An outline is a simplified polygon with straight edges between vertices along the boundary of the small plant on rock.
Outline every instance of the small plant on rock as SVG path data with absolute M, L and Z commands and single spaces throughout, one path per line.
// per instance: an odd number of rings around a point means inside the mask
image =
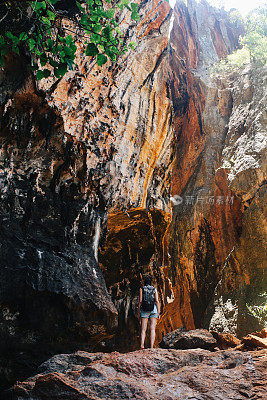
M 252 305 L 246 304 L 246 306 L 249 312 L 249 314 L 256 318 L 259 322 L 261 324 L 267 327 L 267 292 L 265 292 L 260 295 L 260 297 L 264 299 L 263 300 L 259 305 Z

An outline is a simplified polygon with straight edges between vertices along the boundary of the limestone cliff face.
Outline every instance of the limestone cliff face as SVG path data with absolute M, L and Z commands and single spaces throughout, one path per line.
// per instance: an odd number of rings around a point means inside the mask
M 140 22 L 134 24 L 127 13 L 120 14 L 120 26 L 128 40 L 137 42 L 136 48 L 119 59 L 117 64 L 98 67 L 94 61 L 84 56 L 82 43 L 78 43 L 77 69 L 69 72 L 60 80 L 45 80 L 37 84 L 21 60 L 10 57 L 5 71 L 1 72 L 1 127 L 0 278 L 0 334 L 6 349 L 16 352 L 42 347 L 42 357 L 51 352 L 85 348 L 91 351 L 99 348 L 128 350 L 137 346 L 139 325 L 135 315 L 138 290 L 142 276 L 147 270 L 153 274 L 161 299 L 163 314 L 158 325 L 157 338 L 181 325 L 189 328 L 204 326 L 242 332 L 244 306 L 237 304 L 249 293 L 255 297 L 263 284 L 262 275 L 264 270 L 263 225 L 257 223 L 263 216 L 264 148 L 263 138 L 264 106 L 263 75 L 249 70 L 226 77 L 211 75 L 212 65 L 237 47 L 242 27 L 233 26 L 226 12 L 216 10 L 205 3 L 177 2 L 173 14 L 165 1 L 151 0 L 140 3 Z M 5 361 L 5 371 L 12 367 Z
M 126 55 L 115 65 L 108 64 L 100 68 L 95 61 L 85 56 L 82 43 L 78 43 L 80 52 L 77 58 L 78 70 L 69 73 L 59 81 L 45 82 L 38 87 L 49 93 L 46 97 L 49 104 L 59 110 L 63 120 L 65 131 L 76 141 L 85 145 L 86 151 L 86 170 L 101 187 L 108 212 L 134 207 L 146 208 L 152 206 L 162 209 L 167 209 L 165 192 L 169 189 L 167 183 L 171 152 L 170 143 L 172 137 L 171 110 L 171 100 L 168 95 L 164 74 L 163 62 L 167 55 L 168 35 L 170 23 L 171 9 L 165 1 L 154 0 L 144 2 L 140 9 L 140 22 L 137 24 L 129 18 L 129 13 L 120 15 L 120 26 L 125 37 L 137 43 L 136 49 Z
M 232 108 L 231 88 L 220 78 L 211 79 L 211 67 L 218 59 L 234 49 L 238 42 L 238 30 L 234 30 L 227 15 L 217 12 L 206 3 L 196 4 L 192 2 L 187 9 L 183 3 L 178 3 L 174 10 L 175 18 L 171 38 L 170 64 L 175 72 L 172 84 L 172 97 L 174 106 L 175 146 L 175 160 L 173 168 L 171 191 L 173 198 L 173 214 L 169 236 L 169 262 L 175 292 L 174 301 L 166 307 L 170 310 L 167 320 L 173 328 L 181 324 L 189 328 L 202 326 L 205 312 L 219 280 L 224 263 L 238 237 L 241 227 L 241 216 L 240 201 L 228 187 L 226 171 L 221 169 L 221 155 L 227 130 L 227 126 Z M 176 312 L 180 309 L 180 315 Z
M 0 206 L 1 224 L 0 270 L 1 278 L 0 298 L 1 306 L 1 320 L 0 331 L 3 354 L 1 364 L 6 378 L 12 381 L 17 374 L 26 374 L 32 367 L 32 359 L 46 358 L 48 354 L 80 347 L 94 349 L 114 332 L 118 323 L 118 312 L 107 289 L 98 261 L 99 244 L 106 238 L 107 214 L 140 207 L 145 229 L 140 236 L 144 238 L 156 219 L 160 231 L 164 231 L 168 215 L 168 195 L 170 174 L 172 126 L 171 102 L 163 72 L 163 62 L 166 57 L 171 10 L 165 1 L 148 1 L 140 5 L 140 20 L 138 24 L 132 22 L 127 14 L 121 14 L 121 28 L 127 39 L 138 43 L 136 50 L 127 54 L 116 64 L 98 68 L 96 63 L 83 55 L 82 43 L 78 44 L 81 50 L 77 58 L 78 68 L 58 81 L 46 81 L 38 86 L 22 61 L 10 56 L 6 68 L 1 74 L 1 202 Z M 154 251 L 154 238 L 147 236 L 148 252 L 142 265 L 147 263 Z M 151 217 L 146 209 L 150 205 L 159 209 Z M 22 366 L 16 360 L 19 351 Z M 111 286 L 120 280 L 116 277 Z M 38 350 L 38 356 L 31 354 Z
M 227 171 L 228 179 L 228 186 L 241 201 L 242 219 L 242 228 L 240 235 L 226 261 L 222 273 L 222 278 L 215 293 L 214 304 L 215 312 L 210 322 L 210 327 L 236 331 L 239 335 L 250 332 L 256 321 L 248 315 L 246 304 L 255 304 L 262 303 L 263 299 L 259 296 L 266 291 L 267 284 L 266 277 L 266 217 L 265 213 L 266 195 L 266 95 L 265 91 L 266 83 L 266 68 L 246 68 L 241 74 L 233 73 L 230 77 L 230 81 L 233 105 L 222 155 L 222 166 Z M 229 322 L 227 317 L 229 306 L 232 311 L 232 317 Z
M 168 274 L 173 276 L 174 301 L 166 306 L 166 321 L 161 321 L 163 330 L 169 324 L 173 329 L 181 324 L 189 328 L 205 326 L 215 329 L 241 334 L 252 329 L 253 321 L 248 317 L 245 302 L 257 302 L 266 282 L 264 275 L 264 221 L 262 208 L 264 173 L 264 115 L 264 70 L 236 72 L 229 76 L 212 74 L 210 66 L 219 58 L 237 46 L 238 29 L 233 30 L 227 16 L 216 12 L 205 3 L 197 4 L 190 2 L 187 8 L 179 2 L 174 10 L 175 18 L 170 43 L 170 64 L 176 72 L 172 87 L 172 98 L 174 107 L 175 157 L 173 168 L 171 191 L 174 205 L 169 233 L 169 263 Z M 251 199 L 251 204 L 244 203 L 246 198 Z

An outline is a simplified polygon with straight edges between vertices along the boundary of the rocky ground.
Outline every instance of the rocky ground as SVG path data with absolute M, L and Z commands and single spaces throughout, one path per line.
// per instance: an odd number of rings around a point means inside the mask
M 5 396 L 17 400 L 42 400 L 55 399 L 59 400 L 135 399 L 146 400 L 159 399 L 170 400 L 179 399 L 210 400 L 253 399 L 258 400 L 266 398 L 267 334 L 267 329 L 244 338 L 240 341 L 231 334 L 222 334 L 201 329 L 187 331 L 182 328 L 166 334 L 160 345 L 165 348 L 146 349 L 123 354 L 117 352 L 107 353 L 91 353 L 79 351 L 75 353 L 57 355 L 45 362 L 39 367 L 37 375 L 23 382 L 19 382 Z
M 266 399 L 266 373 L 267 359 L 265 351 L 244 352 L 227 350 L 212 352 L 198 348 L 187 350 L 147 349 L 124 354 L 114 352 L 110 354 L 78 352 L 71 354 L 58 355 L 45 362 L 39 369 L 39 374 L 22 383 L 18 383 L 14 388 L 13 397 L 18 400 L 46 400 L 50 399 L 65 400 L 135 399 L 144 400 L 156 400 L 160 399 L 169 400 L 194 400 L 225 400 Z

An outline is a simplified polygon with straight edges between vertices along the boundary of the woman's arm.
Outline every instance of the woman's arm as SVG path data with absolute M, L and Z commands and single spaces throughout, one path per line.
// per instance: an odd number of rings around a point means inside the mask
M 155 289 L 155 299 L 158 312 L 158 317 L 160 314 L 160 304 L 158 294 L 157 289 Z
M 142 288 L 140 288 L 139 296 L 138 311 L 138 318 L 140 318 L 140 311 L 142 300 Z

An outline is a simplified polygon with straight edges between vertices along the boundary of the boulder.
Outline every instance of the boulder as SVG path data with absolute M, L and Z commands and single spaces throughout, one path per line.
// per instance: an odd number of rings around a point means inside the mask
M 254 348 L 267 348 L 267 338 L 261 338 L 253 334 L 248 334 L 248 335 L 242 338 L 242 343 L 243 343 L 247 346 L 245 347 Z
M 183 350 L 147 349 L 123 354 L 115 352 L 109 354 L 78 352 L 71 354 L 63 354 L 55 356 L 42 365 L 37 375 L 23 382 L 18 382 L 10 394 L 12 399 L 27 400 L 31 399 L 38 400 L 56 399 L 78 400 L 123 399 L 156 400 L 160 399 L 169 400 L 183 400 L 187 399 L 202 400 L 208 399 L 213 400 L 227 400 L 264 399 L 265 388 L 264 369 L 264 362 L 266 362 L 266 354 L 263 350 L 259 352 L 233 352 L 228 350 L 212 352 L 203 349 Z
M 224 349 L 233 348 L 241 344 L 241 340 L 229 333 L 224 333 L 213 331 L 211 331 L 212 334 L 214 338 L 215 338 L 220 349 Z
M 209 350 L 213 350 L 217 344 L 216 340 L 213 336 L 208 330 L 202 329 L 198 329 L 186 331 L 180 328 L 176 330 L 165 335 L 160 343 L 160 347 L 164 348 L 173 349 L 189 349 L 200 348 Z

